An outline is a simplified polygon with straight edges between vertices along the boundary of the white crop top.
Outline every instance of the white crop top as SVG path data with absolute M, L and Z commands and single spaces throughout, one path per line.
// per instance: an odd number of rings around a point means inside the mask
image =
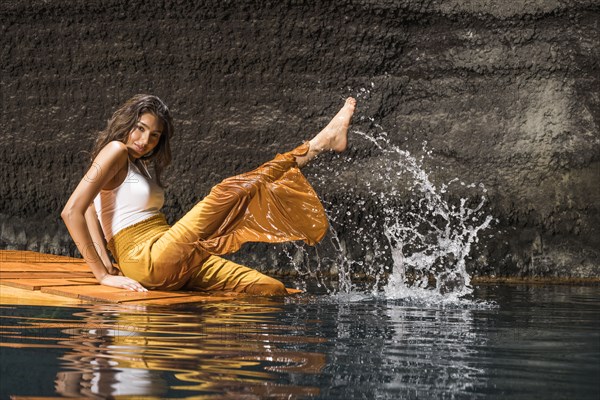
M 143 174 L 133 162 L 129 161 L 126 179 L 117 188 L 110 190 L 101 190 L 94 200 L 94 205 L 106 240 L 110 241 L 113 236 L 123 229 L 136 223 L 158 214 L 164 203 L 164 190 L 151 178 L 147 170 L 143 165 L 146 174 Z

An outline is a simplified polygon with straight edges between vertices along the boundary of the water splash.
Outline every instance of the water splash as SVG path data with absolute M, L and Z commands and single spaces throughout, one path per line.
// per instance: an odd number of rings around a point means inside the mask
M 381 205 L 385 215 L 383 230 L 390 245 L 394 268 L 382 290 L 387 298 L 411 298 L 425 300 L 455 301 L 472 292 L 469 275 L 466 270 L 466 260 L 470 253 L 473 244 L 477 242 L 479 233 L 490 225 L 492 217 L 483 213 L 482 209 L 485 203 L 485 196 L 481 196 L 474 206 L 469 206 L 473 199 L 461 198 L 457 206 L 443 196 L 458 179 L 454 179 L 438 187 L 430 179 L 429 174 L 422 168 L 422 163 L 408 152 L 391 143 L 385 134 L 375 137 L 356 131 L 357 134 L 373 143 L 389 160 L 390 166 L 382 171 L 378 178 L 394 183 L 393 175 L 397 176 L 402 175 L 410 177 L 408 189 L 417 197 L 411 201 L 414 206 L 407 209 L 402 209 L 393 206 L 393 198 L 399 191 L 393 190 L 386 195 L 380 195 Z M 484 187 L 480 185 L 481 190 L 485 191 Z
M 347 155 L 340 156 L 341 163 L 323 163 L 317 166 L 319 171 L 328 171 L 310 177 L 323 187 L 336 184 L 348 198 L 324 201 L 332 225 L 344 227 L 344 235 L 339 235 L 333 227 L 325 241 L 313 249 L 295 244 L 285 250 L 299 275 L 315 282 L 338 301 L 358 301 L 371 298 L 402 299 L 422 303 L 447 304 L 461 302 L 472 290 L 470 277 L 466 270 L 466 261 L 481 232 L 489 226 L 493 218 L 484 212 L 486 190 L 483 185 L 467 184 L 456 179 L 440 185 L 435 184 L 423 166 L 424 157 L 432 155 L 425 142 L 423 149 L 424 156 L 419 159 L 390 141 L 388 134 L 371 120 L 376 129 L 372 132 L 351 131 L 354 137 L 366 141 L 366 147 L 370 147 L 369 155 L 356 160 Z M 455 200 L 459 191 L 464 192 L 468 188 L 469 196 Z M 335 274 L 337 287 L 328 279 Z M 365 148 L 358 142 L 357 148 Z M 363 254 L 358 258 L 353 253 Z

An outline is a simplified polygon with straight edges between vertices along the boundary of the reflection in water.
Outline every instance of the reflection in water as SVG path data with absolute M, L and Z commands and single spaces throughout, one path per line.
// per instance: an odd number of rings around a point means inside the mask
M 472 365 L 482 339 L 474 332 L 471 309 L 432 309 L 375 300 L 346 302 L 338 298 L 304 296 L 283 302 L 265 299 L 184 306 L 175 311 L 118 305 L 96 305 L 74 311 L 70 319 L 24 319 L 24 326 L 56 330 L 47 340 L 66 350 L 60 357 L 61 365 L 54 382 L 57 394 L 73 397 L 103 398 L 113 396 L 191 397 L 200 394 L 234 397 L 249 396 L 283 398 L 363 398 L 428 397 L 432 394 L 460 396 L 485 383 L 483 368 Z
M 135 310 L 111 306 L 97 306 L 76 314 L 86 323 L 81 328 L 69 331 L 70 338 L 62 343 L 70 346 L 70 351 L 62 357 L 69 370 L 58 373 L 56 388 L 62 395 L 146 395 L 161 396 L 170 391 L 185 391 L 266 395 L 284 394 L 307 395 L 319 394 L 317 389 L 308 387 L 301 388 L 276 384 L 277 376 L 269 371 L 299 371 L 305 373 L 319 373 L 326 359 L 323 354 L 284 350 L 279 348 L 280 343 L 292 344 L 323 340 L 299 335 L 296 328 L 277 324 L 273 316 L 282 311 L 279 304 L 266 302 L 266 304 L 229 304 L 221 303 L 195 307 L 193 312 L 169 313 L 148 312 L 144 308 Z
M 485 345 L 485 338 L 477 334 L 473 322 L 473 309 L 437 309 L 425 310 L 417 308 L 403 308 L 397 307 L 388 309 L 388 316 L 395 324 L 395 333 L 391 341 L 396 346 L 387 354 L 386 362 L 395 372 L 394 376 L 386 386 L 386 390 L 403 391 L 409 382 L 411 389 L 410 394 L 416 398 L 437 397 L 471 397 L 475 388 L 486 387 L 485 369 L 478 362 L 479 348 Z M 423 375 L 423 370 L 429 372 Z M 406 321 L 413 321 L 409 325 Z
M 345 303 L 337 302 L 330 305 L 338 311 L 334 316 L 323 316 L 322 320 L 337 321 L 326 335 L 335 337 L 329 342 L 332 349 L 328 351 L 330 361 L 324 369 L 333 385 L 321 388 L 322 398 L 375 398 L 379 399 L 418 398 L 470 398 L 477 397 L 476 393 L 487 385 L 487 372 L 479 357 L 479 349 L 485 345 L 485 336 L 478 333 L 473 317 L 474 309 L 456 308 L 422 308 L 409 303 L 372 301 L 365 301 L 358 303 Z M 358 382 L 350 385 L 340 385 L 339 382 Z M 319 329 L 326 331 L 326 326 Z
M 344 399 L 488 398 L 560 398 L 597 399 L 600 392 L 597 378 L 600 371 L 599 287 L 488 287 L 477 289 L 476 297 L 497 303 L 498 307 L 489 308 L 478 303 L 438 306 L 365 297 L 300 296 L 283 301 L 257 298 L 237 299 L 220 303 L 182 305 L 177 308 L 136 308 L 120 305 L 102 305 L 65 309 L 46 307 L 0 307 L 0 399 L 14 395 L 31 397 L 61 395 L 72 397 L 101 398 L 123 395 L 160 398 L 303 398 Z M 31 382 L 33 376 L 40 380 L 36 387 Z

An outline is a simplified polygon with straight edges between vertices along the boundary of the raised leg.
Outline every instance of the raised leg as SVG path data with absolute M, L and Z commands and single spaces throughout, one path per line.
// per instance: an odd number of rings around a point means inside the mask
M 151 249 L 155 287 L 176 287 L 186 281 L 195 266 L 202 265 L 209 255 L 225 254 L 237 251 L 244 242 L 265 242 L 274 243 L 301 240 L 310 245 L 318 243 L 327 233 L 328 223 L 324 209 L 316 193 L 297 167 L 304 166 L 323 151 L 345 151 L 347 144 L 347 132 L 356 104 L 354 98 L 348 98 L 342 108 L 326 127 L 308 142 L 287 153 L 281 154 L 253 171 L 226 179 L 212 189 L 211 193 L 157 239 Z M 277 294 L 283 291 L 281 283 L 263 275 L 250 284 L 245 292 Z M 251 281 L 256 276 L 242 269 L 234 269 L 236 273 L 249 276 Z M 216 262 L 216 269 L 220 268 L 220 263 Z

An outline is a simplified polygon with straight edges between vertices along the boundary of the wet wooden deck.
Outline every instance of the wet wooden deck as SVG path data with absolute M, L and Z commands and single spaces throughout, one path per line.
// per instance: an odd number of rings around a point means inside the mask
M 159 291 L 135 292 L 122 289 L 103 286 L 98 283 L 83 259 L 52 255 L 29 251 L 0 250 L 0 304 L 57 305 L 70 305 L 86 303 L 122 303 L 134 305 L 168 305 L 197 302 L 230 300 L 240 295 L 232 293 L 216 293 Z M 295 289 L 288 289 L 289 294 L 302 292 Z

